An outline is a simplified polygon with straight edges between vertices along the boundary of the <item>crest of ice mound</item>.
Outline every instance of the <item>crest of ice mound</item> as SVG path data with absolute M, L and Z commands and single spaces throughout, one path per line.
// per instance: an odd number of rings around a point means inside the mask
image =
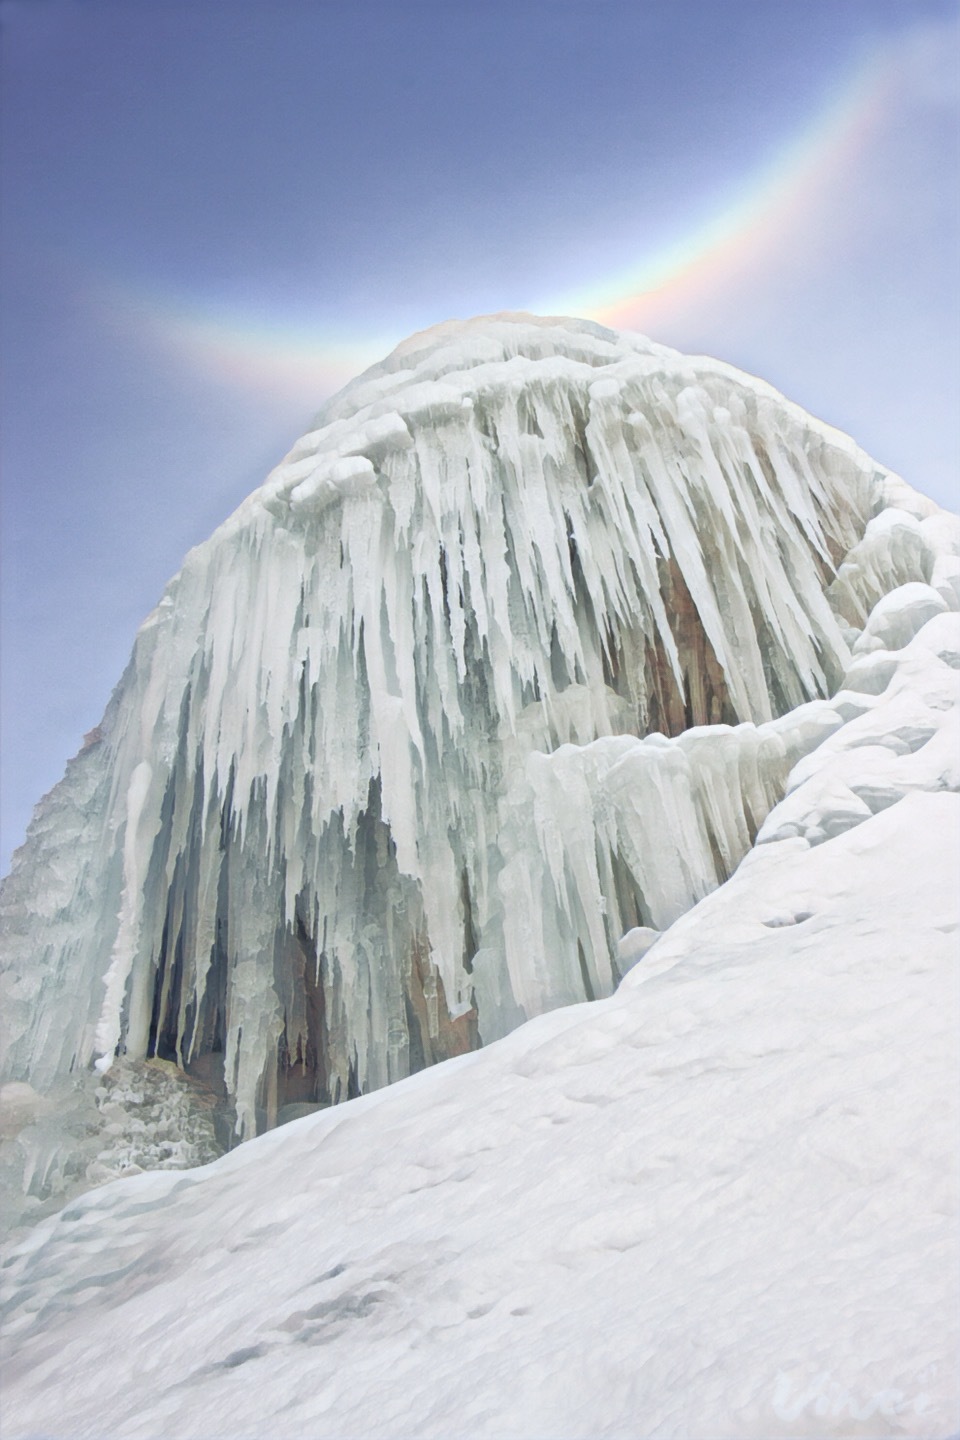
M 662 930 L 730 873 L 750 846 L 793 765 L 847 718 L 824 700 L 838 686 L 869 611 L 889 589 L 924 590 L 925 603 L 889 611 L 907 638 L 949 594 L 957 545 L 933 506 L 874 464 L 850 441 L 735 369 L 580 321 L 506 316 L 441 326 L 412 338 L 336 396 L 263 485 L 186 563 L 143 628 L 97 735 L 40 807 L 2 895 L 8 966 L 5 1072 L 42 1090 L 115 1055 L 171 1060 L 219 1093 L 245 1136 L 300 1107 L 336 1102 L 478 1045 L 546 1008 L 611 993 L 632 956 L 616 947 L 626 930 Z

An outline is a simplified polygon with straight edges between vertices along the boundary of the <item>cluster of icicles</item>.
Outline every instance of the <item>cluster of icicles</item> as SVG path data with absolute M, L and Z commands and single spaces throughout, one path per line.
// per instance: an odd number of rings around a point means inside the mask
M 8 1070 L 42 1089 L 72 1068 L 158 1054 L 222 1087 L 243 1136 L 273 1124 L 286 1106 L 334 1102 L 491 1039 L 545 1008 L 610 993 L 619 979 L 617 940 L 633 926 L 661 929 L 726 877 L 748 848 L 795 760 L 815 741 L 821 721 L 805 702 L 830 694 L 844 672 L 855 613 L 839 619 L 825 592 L 894 483 L 851 443 L 737 371 L 578 322 L 498 319 L 416 337 L 345 390 L 256 493 L 187 562 L 144 627 L 101 727 L 39 811 L 6 890 L 4 911 L 12 956 Z

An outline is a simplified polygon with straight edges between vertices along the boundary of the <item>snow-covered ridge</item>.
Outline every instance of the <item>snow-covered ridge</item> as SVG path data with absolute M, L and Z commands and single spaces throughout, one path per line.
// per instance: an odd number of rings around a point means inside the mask
M 728 876 L 748 847 L 796 761 L 847 717 L 828 698 L 841 684 L 853 644 L 866 653 L 887 634 L 862 629 L 881 596 L 906 584 L 924 586 L 928 605 L 956 606 L 957 542 L 945 516 L 841 436 L 734 369 L 577 321 L 494 317 L 416 336 L 334 398 L 273 474 L 186 563 L 144 628 L 95 740 L 42 805 L 2 896 L 8 958 L 6 1072 L 43 1089 L 113 1053 L 173 1059 L 222 1093 L 246 1135 L 301 1106 L 343 1099 L 500 1036 L 540 1010 L 611 992 L 630 957 L 617 947 L 627 929 L 660 930 Z

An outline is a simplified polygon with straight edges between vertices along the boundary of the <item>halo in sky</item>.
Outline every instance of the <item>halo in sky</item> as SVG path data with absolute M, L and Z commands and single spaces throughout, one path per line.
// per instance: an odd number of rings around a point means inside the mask
M 814 223 L 828 205 L 843 172 L 864 152 L 884 117 L 893 87 L 890 61 L 876 51 L 847 74 L 802 130 L 781 146 L 772 161 L 739 182 L 707 216 L 665 248 L 640 258 L 636 264 L 603 280 L 579 285 L 527 305 L 537 313 L 578 315 L 615 328 L 644 330 L 655 336 L 667 320 L 685 314 L 776 264 L 782 238 L 792 229 Z M 133 328 L 206 374 L 242 389 L 281 393 L 289 400 L 302 395 L 305 405 L 313 404 L 385 354 L 400 337 L 386 332 L 359 336 L 331 333 L 329 325 L 298 322 L 239 306 L 213 306 L 199 299 L 174 297 L 112 284 L 96 286 L 96 301 L 124 328 Z
M 661 318 L 706 302 L 732 283 L 776 259 L 778 240 L 791 228 L 806 224 L 823 211 L 842 172 L 864 152 L 883 119 L 893 83 L 888 64 L 877 54 L 857 67 L 797 136 L 781 147 L 775 159 L 739 185 L 722 206 L 666 250 L 644 257 L 635 269 L 609 279 L 601 285 L 570 293 L 560 305 L 564 313 L 581 314 L 615 328 L 655 329 Z

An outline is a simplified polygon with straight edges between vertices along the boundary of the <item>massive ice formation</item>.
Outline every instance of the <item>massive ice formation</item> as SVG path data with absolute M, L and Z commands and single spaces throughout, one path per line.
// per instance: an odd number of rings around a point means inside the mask
M 623 932 L 663 929 L 731 873 L 781 793 L 789 768 L 847 717 L 821 701 L 839 686 L 854 643 L 867 691 L 911 621 L 957 604 L 958 548 L 945 517 L 838 434 L 735 369 L 579 321 L 498 317 L 417 335 L 335 397 L 262 487 L 187 561 L 142 629 L 102 724 L 39 809 L 2 895 L 8 962 L 6 1073 L 43 1091 L 96 1062 L 165 1058 L 222 1092 L 245 1136 L 303 1107 L 356 1095 L 498 1036 L 548 1007 L 611 994 L 632 954 Z M 906 602 L 875 603 L 905 586 Z

